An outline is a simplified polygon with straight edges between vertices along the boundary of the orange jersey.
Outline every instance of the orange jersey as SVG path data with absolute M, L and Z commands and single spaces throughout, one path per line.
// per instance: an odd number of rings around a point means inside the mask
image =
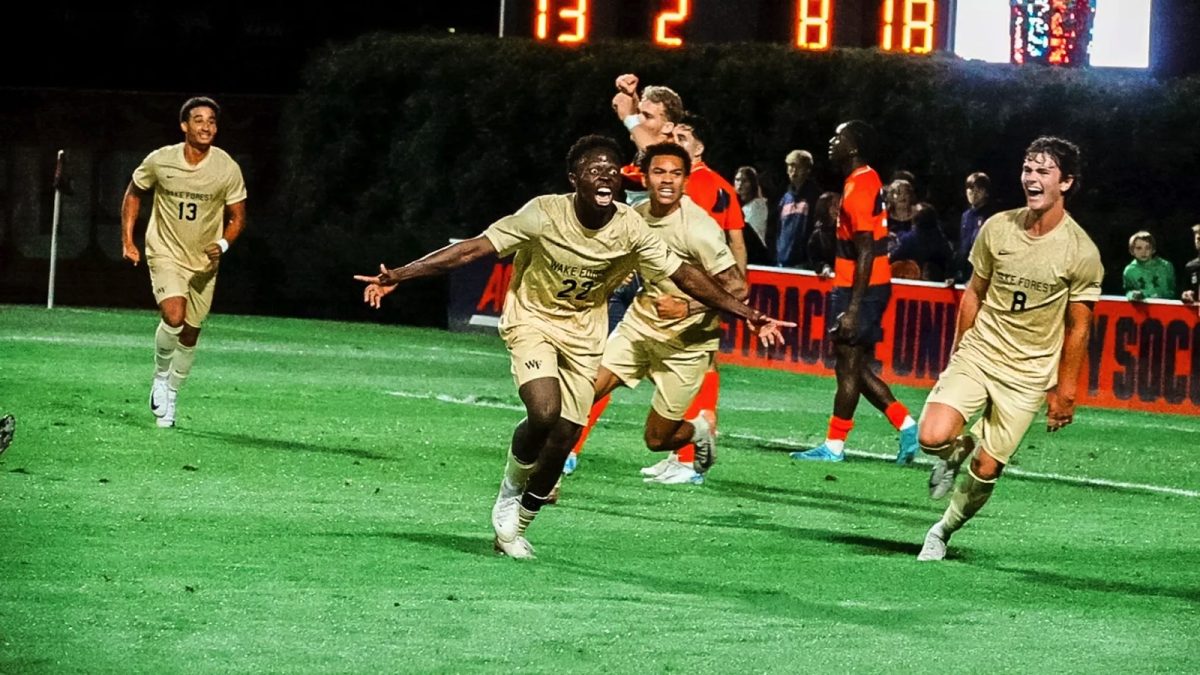
M 881 180 L 876 171 L 868 166 L 862 166 L 852 172 L 845 182 L 838 222 L 834 285 L 838 287 L 853 287 L 856 264 L 856 251 L 853 241 L 855 233 L 872 232 L 874 256 L 869 282 L 870 286 L 890 284 L 891 278 L 887 247 L 887 224 Z
M 707 211 L 723 230 L 742 230 L 745 226 L 742 210 L 734 189 L 727 181 L 701 161 L 693 162 L 692 170 L 685 187 L 684 193 L 694 202 Z

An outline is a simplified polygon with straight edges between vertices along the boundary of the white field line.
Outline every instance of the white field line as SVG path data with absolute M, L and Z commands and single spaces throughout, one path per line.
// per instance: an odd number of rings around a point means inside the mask
M 358 359 L 395 359 L 407 356 L 414 351 L 433 352 L 449 356 L 468 355 L 508 359 L 508 354 L 501 350 L 491 351 L 462 349 L 436 346 L 418 347 L 397 342 L 394 347 L 363 349 L 338 344 L 291 346 L 280 343 L 261 342 L 245 339 L 212 338 L 203 341 L 202 350 L 223 353 L 270 354 Z M 0 342 L 33 343 L 100 348 L 131 349 L 143 348 L 153 350 L 153 332 L 148 332 L 145 338 L 136 338 L 125 335 L 100 335 L 85 337 L 66 335 L 0 335 Z
M 1030 471 L 1013 467 L 1005 470 L 1005 475 L 1016 477 L 1122 490 L 1131 490 L 1195 498 L 1200 497 L 1200 491 L 1164 486 L 1110 480 L 1090 477 Z M 524 406 L 477 399 L 475 396 L 457 397 L 441 394 L 399 391 L 388 391 L 388 395 L 410 399 L 433 400 L 450 404 L 494 408 L 523 412 Z M 748 434 L 722 432 L 722 436 L 745 441 L 762 442 L 800 449 L 809 448 L 790 438 L 769 438 Z M 889 461 L 895 461 L 895 455 L 847 449 L 846 454 L 850 456 Z M 933 462 L 919 457 L 914 463 L 929 465 Z

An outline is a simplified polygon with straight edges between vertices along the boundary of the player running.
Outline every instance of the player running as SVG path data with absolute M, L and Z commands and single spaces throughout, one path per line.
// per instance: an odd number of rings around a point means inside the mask
M 1081 160 L 1079 149 L 1067 140 L 1041 136 L 1026 149 L 1021 176 L 1027 206 L 997 214 L 984 224 L 969 255 L 974 271 L 960 303 L 954 347 L 950 360 L 927 400 L 918 428 L 922 450 L 938 458 L 930 477 L 930 496 L 938 499 L 955 489 L 943 517 L 929 529 L 918 559 L 924 561 L 945 559 L 948 539 L 980 510 L 990 497 L 998 479 L 1045 400 L 1048 404 L 1047 430 L 1054 432 L 1073 422 L 1079 375 L 1086 353 L 1094 303 L 1099 299 L 1103 270 L 1096 245 L 1065 209 L 1065 199 L 1079 189 Z M 983 413 L 972 429 L 980 441 L 962 432 L 967 421 Z M 969 456 L 971 461 L 964 479 L 953 489 L 959 469 Z
M 606 334 L 608 297 L 630 271 L 636 268 L 650 284 L 669 278 L 684 291 L 718 309 L 745 318 L 760 336 L 778 336 L 777 323 L 728 294 L 700 270 L 680 260 L 631 208 L 614 200 L 620 182 L 620 148 L 607 137 L 585 136 L 573 145 L 567 156 L 568 177 L 574 193 L 536 197 L 517 212 L 492 224 L 481 235 L 446 247 L 396 269 L 380 266 L 380 274 L 354 278 L 367 284 L 363 299 L 374 307 L 402 281 L 444 273 L 488 255 L 514 256 L 514 270 L 498 329 L 511 355 L 512 372 L 527 414 L 514 431 L 504 475 L 492 514 L 496 549 L 518 559 L 534 557 L 524 532 L 551 494 L 570 449 L 586 419 Z

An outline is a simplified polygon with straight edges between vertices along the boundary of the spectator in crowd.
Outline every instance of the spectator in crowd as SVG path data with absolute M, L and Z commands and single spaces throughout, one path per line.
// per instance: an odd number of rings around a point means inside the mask
M 1194 246 L 1198 254 L 1196 258 L 1188 262 L 1185 267 L 1185 289 L 1181 295 L 1183 302 L 1193 303 L 1200 302 L 1200 224 L 1196 224 L 1192 226 L 1194 242 Z
M 734 179 L 734 187 L 742 207 L 743 216 L 746 224 L 744 238 L 747 254 L 748 264 L 769 265 L 774 261 L 769 249 L 767 231 L 768 210 L 767 201 L 763 195 L 757 171 L 752 166 L 742 166 L 737 169 Z
M 1169 261 L 1156 256 L 1156 243 L 1153 235 L 1146 231 L 1138 231 L 1129 239 L 1129 252 L 1134 258 L 1125 268 L 1123 274 L 1123 286 L 1128 300 L 1135 301 L 1155 298 L 1164 299 L 1173 299 L 1176 293 L 1175 286 L 1175 274 L 1173 266 Z
M 816 204 L 813 231 L 807 243 L 807 256 L 809 268 L 823 277 L 832 277 L 835 262 L 837 238 L 836 232 L 842 195 L 834 192 L 826 192 L 821 194 Z
M 929 281 L 944 281 L 950 277 L 953 250 L 940 225 L 936 210 L 932 205 L 924 202 L 917 205 L 913 210 L 913 229 L 900 235 L 897 247 L 890 257 L 895 269 L 896 262 L 909 261 L 915 264 L 916 278 Z M 913 278 L 907 275 L 899 278 Z
M 776 264 L 782 267 L 805 267 L 806 243 L 811 235 L 811 218 L 821 191 L 812 178 L 813 158 L 810 152 L 797 149 L 788 153 L 785 158 L 789 187 L 778 203 L 778 228 L 775 234 L 773 250 Z
M 991 202 L 991 181 L 987 174 L 980 172 L 974 172 L 967 177 L 965 185 L 966 197 L 969 207 L 962 213 L 954 262 L 954 281 L 961 284 L 969 283 L 973 270 L 969 260 L 969 254 L 981 227 L 997 211 Z
M 887 186 L 885 195 L 887 210 L 888 232 L 898 236 L 912 229 L 912 222 L 915 200 L 915 191 L 913 185 L 909 180 L 897 179 Z

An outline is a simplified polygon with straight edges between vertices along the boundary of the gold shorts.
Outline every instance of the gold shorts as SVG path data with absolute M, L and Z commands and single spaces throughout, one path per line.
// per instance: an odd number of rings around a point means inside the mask
M 966 359 L 958 358 L 955 353 L 925 402 L 948 405 L 958 411 L 968 423 L 975 415 L 983 413 L 971 431 L 980 438 L 982 449 L 1003 464 L 1007 464 L 1017 449 L 1023 437 L 1038 414 L 1045 399 L 1045 392 L 1033 387 L 1019 387 L 999 380 L 989 375 L 985 369 Z
M 174 297 L 186 297 L 186 306 L 185 323 L 198 329 L 210 312 L 216 284 L 217 270 L 216 266 L 209 270 L 195 272 L 180 266 L 168 258 L 159 256 L 147 259 L 155 301 L 160 305 L 166 299 Z
M 647 375 L 654 384 L 655 392 L 652 401 L 652 409 L 665 419 L 681 420 L 699 391 L 705 374 L 713 364 L 715 351 L 691 351 L 678 349 L 640 335 L 622 323 L 610 336 L 600 364 L 619 378 L 624 385 L 634 389 Z
M 503 329 L 500 334 L 510 353 L 512 374 L 518 390 L 526 382 L 545 377 L 556 377 L 560 385 L 561 406 L 560 417 L 585 427 L 594 396 L 594 383 L 599 365 L 599 354 L 582 354 L 575 350 L 568 349 L 559 341 L 555 340 L 546 332 L 527 323 Z

